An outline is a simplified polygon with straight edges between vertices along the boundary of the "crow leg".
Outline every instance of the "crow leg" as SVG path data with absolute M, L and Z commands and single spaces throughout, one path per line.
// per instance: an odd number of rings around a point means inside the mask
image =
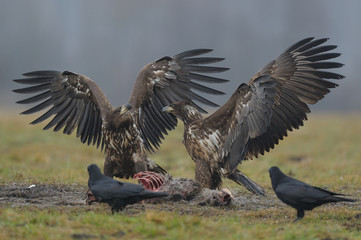
M 304 217 L 305 214 L 303 210 L 297 210 L 297 218 L 293 221 L 294 223 L 300 220 Z
M 116 212 L 118 214 L 121 209 L 117 208 L 111 208 L 111 209 L 113 216 Z
M 125 208 L 113 207 L 111 208 L 112 214 L 117 213 L 118 213 L 124 209 Z

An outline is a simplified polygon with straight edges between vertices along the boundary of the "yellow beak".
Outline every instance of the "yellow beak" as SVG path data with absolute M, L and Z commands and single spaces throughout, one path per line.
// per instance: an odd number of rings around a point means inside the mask
M 174 109 L 170 106 L 166 106 L 162 108 L 162 112 L 169 112 L 169 113 L 173 111 Z

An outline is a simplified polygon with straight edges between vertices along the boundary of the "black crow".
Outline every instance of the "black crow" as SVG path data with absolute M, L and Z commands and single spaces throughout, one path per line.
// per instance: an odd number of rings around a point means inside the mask
M 169 194 L 165 192 L 154 192 L 146 190 L 142 185 L 135 184 L 129 183 L 124 183 L 120 182 L 102 174 L 99 168 L 96 164 L 92 164 L 88 166 L 89 178 L 88 185 L 92 193 L 99 202 L 103 202 L 107 203 L 111 207 L 112 213 L 117 212 L 124 209 L 128 204 L 133 204 L 145 199 L 160 197 L 165 197 Z
M 279 168 L 274 166 L 269 169 L 270 176 L 272 184 L 272 187 L 276 194 L 279 199 L 286 204 L 298 210 L 297 211 L 297 218 L 293 221 L 296 222 L 304 217 L 304 210 L 311 210 L 316 207 L 327 203 L 344 201 L 349 202 L 353 202 L 357 200 L 340 197 L 335 195 L 345 195 L 343 194 L 336 193 L 329 191 L 316 187 L 310 185 L 290 177 L 284 174 Z

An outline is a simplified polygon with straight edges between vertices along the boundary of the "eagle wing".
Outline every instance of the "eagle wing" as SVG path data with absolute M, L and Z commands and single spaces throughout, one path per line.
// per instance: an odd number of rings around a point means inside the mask
M 25 104 L 40 103 L 33 107 L 21 113 L 24 114 L 31 114 L 45 109 L 49 107 L 51 108 L 38 118 L 34 120 L 31 124 L 37 124 L 49 118 L 53 118 L 43 129 L 49 129 L 54 127 L 53 131 L 58 131 L 64 127 L 63 133 L 70 135 L 77 126 L 77 135 L 83 143 L 87 142 L 88 146 L 92 141 L 93 145 L 96 143 L 98 148 L 102 140 L 101 127 L 106 115 L 111 109 L 111 105 L 99 87 L 88 77 L 70 72 L 46 71 L 36 71 L 23 74 L 26 78 L 13 80 L 18 83 L 33 86 L 13 90 L 14 92 L 24 94 L 34 94 L 32 96 L 16 103 Z
M 328 53 L 337 46 L 331 45 L 319 46 L 328 40 L 308 38 L 296 43 L 286 50 L 275 60 L 268 64 L 250 80 L 249 84 L 241 84 L 226 104 L 205 120 L 205 126 L 219 131 L 219 136 L 224 158 L 223 167 L 231 174 L 237 166 L 243 159 L 247 159 L 270 150 L 281 139 L 286 136 L 288 131 L 299 128 L 307 118 L 306 114 L 310 112 L 307 104 L 313 104 L 324 97 L 329 91 L 338 85 L 324 79 L 342 79 L 342 75 L 322 70 L 322 69 L 339 68 L 342 64 L 336 62 L 324 61 L 338 57 L 340 53 Z
M 148 151 L 153 151 L 153 147 L 158 148 L 164 134 L 173 129 L 178 124 L 176 119 L 173 115 L 161 111 L 163 107 L 175 102 L 183 100 L 195 100 L 209 106 L 218 106 L 218 105 L 194 92 L 192 90 L 204 93 L 216 95 L 225 94 L 222 92 L 203 85 L 202 83 L 222 83 L 228 81 L 219 78 L 203 75 L 205 73 L 216 73 L 228 70 L 228 68 L 209 66 L 203 66 L 203 65 L 222 61 L 225 58 L 205 57 L 196 57 L 196 56 L 211 52 L 211 49 L 195 49 L 178 54 L 172 57 L 164 57 L 145 66 L 140 73 L 135 83 L 129 102 L 133 107 L 132 111 L 136 112 L 137 124 L 141 130 L 142 138 Z M 197 106 L 198 110 L 205 112 L 203 109 Z
M 204 119 L 203 124 L 204 129 L 212 129 L 218 133 L 213 135 L 216 139 L 218 145 L 216 149 L 222 152 L 221 157 L 218 161 L 228 173 L 232 173 L 240 162 L 244 159 L 249 139 L 262 135 L 270 124 L 272 113 L 272 108 L 274 104 L 276 95 L 275 89 L 277 84 L 273 79 L 268 76 L 264 76 L 249 84 L 241 84 L 228 101 L 212 115 Z
M 261 77 L 268 76 L 275 80 L 277 84 L 275 88 L 276 92 L 276 101 L 272 108 L 272 115 L 271 122 L 266 131 L 261 135 L 255 138 L 251 138 L 248 144 L 248 150 L 245 158 L 251 158 L 274 148 L 275 145 L 287 135 L 287 131 L 291 131 L 298 128 L 303 125 L 303 121 L 308 119 L 306 114 L 311 112 L 307 104 L 314 104 L 324 97 L 333 88 L 337 87 L 338 85 L 325 79 L 341 79 L 345 77 L 339 74 L 323 70 L 328 69 L 341 68 L 343 64 L 329 60 L 340 56 L 340 53 L 330 52 L 338 46 L 332 45 L 321 45 L 329 39 L 325 38 L 321 39 L 307 38 L 296 43 L 287 49 L 275 60 L 268 64 L 262 69 L 250 80 L 249 84 L 251 84 Z

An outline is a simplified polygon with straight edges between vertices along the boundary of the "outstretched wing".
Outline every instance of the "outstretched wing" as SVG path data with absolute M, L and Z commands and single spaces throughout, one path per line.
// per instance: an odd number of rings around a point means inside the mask
M 129 102 L 133 107 L 132 111 L 136 112 L 138 126 L 140 127 L 143 140 L 148 151 L 153 151 L 153 147 L 158 148 L 160 142 L 163 135 L 168 133 L 166 132 L 173 129 L 178 124 L 176 119 L 173 115 L 161 111 L 163 107 L 175 102 L 183 100 L 195 100 L 209 106 L 218 106 L 218 105 L 194 92 L 191 90 L 214 95 L 219 95 L 225 93 L 203 85 L 203 83 L 222 83 L 228 80 L 203 75 L 203 73 L 216 73 L 228 70 L 228 68 L 209 66 L 202 66 L 205 64 L 215 63 L 224 60 L 223 58 L 205 57 L 194 57 L 213 51 L 209 49 L 195 49 L 178 54 L 173 57 L 164 57 L 145 66 L 139 74 L 135 83 Z M 205 112 L 202 108 L 198 107 L 198 110 Z
M 21 113 L 24 114 L 31 114 L 45 109 L 49 107 L 51 108 L 30 124 L 37 124 L 55 115 L 49 123 L 44 128 L 44 130 L 54 127 L 54 131 L 58 131 L 64 127 L 63 133 L 70 135 L 77 126 L 77 135 L 83 143 L 87 142 L 88 146 L 92 142 L 98 146 L 102 140 L 101 127 L 107 112 L 111 110 L 111 105 L 99 87 L 88 77 L 69 72 L 45 71 L 36 71 L 23 74 L 26 78 L 13 80 L 18 83 L 32 86 L 13 90 L 14 92 L 24 94 L 34 94 L 32 97 L 16 102 L 20 104 L 29 104 L 41 102 L 39 104 Z
M 250 84 L 265 76 L 269 76 L 277 82 L 276 91 L 276 101 L 272 109 L 272 114 L 271 123 L 264 134 L 249 141 L 248 146 L 247 158 L 251 158 L 274 148 L 275 145 L 287 135 L 287 131 L 291 131 L 298 128 L 303 125 L 303 121 L 308 119 L 306 114 L 311 111 L 307 104 L 314 104 L 324 97 L 328 93 L 330 92 L 330 88 L 334 88 L 338 85 L 325 79 L 341 79 L 345 77 L 339 74 L 322 70 L 327 69 L 341 68 L 343 64 L 328 60 L 338 57 L 340 53 L 329 52 L 338 46 L 332 45 L 321 45 L 329 39 L 324 38 L 322 39 L 307 38 L 298 42 L 287 49 L 275 60 L 268 64 L 250 80 Z
M 228 101 L 212 115 L 203 120 L 203 127 L 206 129 L 213 129 L 213 135 L 218 145 L 218 151 L 220 151 L 222 157 L 218 160 L 223 160 L 222 166 L 228 173 L 232 173 L 240 162 L 244 159 L 249 139 L 257 137 L 263 134 L 267 129 L 270 123 L 272 115 L 272 108 L 274 104 L 276 95 L 275 89 L 277 84 L 273 79 L 268 76 L 264 76 L 259 78 L 249 85 L 245 84 L 241 84 Z

